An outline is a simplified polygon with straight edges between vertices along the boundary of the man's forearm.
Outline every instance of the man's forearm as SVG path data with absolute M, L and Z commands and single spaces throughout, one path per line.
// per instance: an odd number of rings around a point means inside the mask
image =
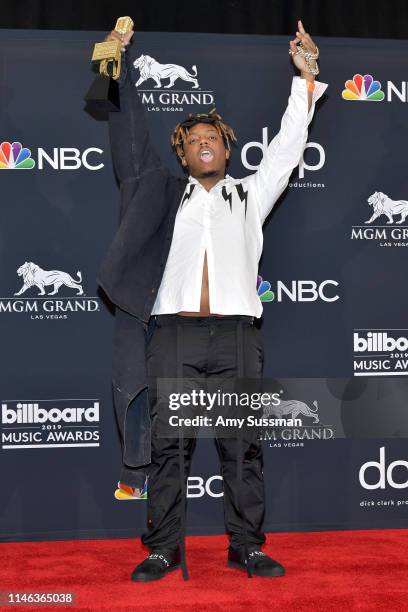
M 305 79 L 308 83 L 309 84 L 310 83 L 314 85 L 315 77 L 313 74 L 306 72 L 301 72 L 300 77 Z M 308 86 L 308 110 L 309 112 L 312 105 L 313 93 L 313 88 L 312 86 Z

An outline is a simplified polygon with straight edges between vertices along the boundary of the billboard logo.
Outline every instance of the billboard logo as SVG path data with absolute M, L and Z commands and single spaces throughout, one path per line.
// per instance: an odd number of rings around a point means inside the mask
M 21 401 L 9 400 L 1 402 L 0 424 L 2 429 L 0 433 L 2 450 L 58 448 L 79 447 L 99 447 L 100 441 L 100 401 L 85 399 L 49 399 L 47 400 L 33 400 Z
M 355 74 L 352 80 L 347 80 L 345 83 L 345 88 L 342 92 L 342 98 L 349 101 L 381 101 L 385 98 L 384 93 L 381 89 L 381 84 L 379 81 L 373 80 L 373 76 L 369 74 L 363 75 L 359 74 Z
M 398 331 L 405 331 L 403 330 L 386 330 L 355 330 L 353 334 L 353 349 L 354 355 L 353 364 L 354 376 L 408 375 L 408 339 L 405 334 L 399 336 Z
M 92 422 L 99 422 L 99 401 L 94 401 L 91 407 L 85 408 L 71 407 L 62 409 L 55 407 L 49 409 L 41 408 L 38 402 L 34 403 L 17 402 L 15 408 L 9 408 L 6 403 L 2 403 L 1 422 L 4 424 L 14 424 L 43 423 L 47 422 L 54 423 L 64 422 L 71 423 L 81 423 L 85 421 Z
M 386 351 L 390 352 L 399 351 L 408 351 L 408 337 L 402 336 L 397 339 L 392 338 L 386 333 L 368 332 L 365 338 L 360 337 L 358 333 L 354 333 L 354 348 L 355 352 L 371 352 Z
M 35 162 L 31 157 L 31 153 L 30 149 L 23 147 L 20 142 L 2 142 L 0 146 L 0 169 L 31 169 L 35 166 Z

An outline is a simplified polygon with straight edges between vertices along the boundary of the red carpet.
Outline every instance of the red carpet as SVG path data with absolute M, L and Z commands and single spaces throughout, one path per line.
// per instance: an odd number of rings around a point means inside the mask
M 270 534 L 264 550 L 286 567 L 287 576 L 279 578 L 247 578 L 246 574 L 225 567 L 227 540 L 224 536 L 187 537 L 187 547 L 190 582 L 184 582 L 178 569 L 159 582 L 147 584 L 132 583 L 129 579 L 131 571 L 146 554 L 137 539 L 56 541 L 46 542 L 2 543 L 1 548 L 0 591 L 38 591 L 60 592 L 73 591 L 76 595 L 76 605 L 70 608 L 64 606 L 1 608 L 5 609 L 93 611 L 97 610 L 212 611 L 254 611 L 266 610 L 292 612 L 327 612 L 332 610 L 391 611 L 408 611 L 408 530 L 317 532 L 311 533 Z

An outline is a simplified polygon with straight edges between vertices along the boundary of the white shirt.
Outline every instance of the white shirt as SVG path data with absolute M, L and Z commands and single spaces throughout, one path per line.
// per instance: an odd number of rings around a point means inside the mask
M 315 81 L 311 108 L 308 113 L 307 83 L 305 79 L 294 76 L 287 107 L 282 119 L 280 131 L 270 143 L 256 172 L 241 179 L 234 179 L 228 174 L 208 191 L 191 175 L 177 211 L 171 245 L 163 276 L 151 314 L 167 314 L 182 311 L 200 312 L 200 304 L 204 255 L 207 251 L 210 313 L 249 315 L 259 318 L 264 310 L 256 288 L 258 267 L 263 245 L 263 223 L 279 197 L 286 187 L 292 170 L 299 162 L 307 140 L 309 124 L 313 116 L 316 102 L 327 88 L 327 84 Z

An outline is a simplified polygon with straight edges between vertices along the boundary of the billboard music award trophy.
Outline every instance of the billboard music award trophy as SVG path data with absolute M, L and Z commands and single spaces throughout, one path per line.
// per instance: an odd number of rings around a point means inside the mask
M 99 62 L 99 74 L 94 80 L 84 99 L 86 100 L 88 109 L 92 111 L 120 111 L 119 94 L 117 80 L 120 76 L 121 68 L 121 58 L 122 48 L 121 41 L 117 40 L 111 40 L 95 44 L 92 57 L 92 61 Z M 128 16 L 118 18 L 114 30 L 120 34 L 125 34 L 133 29 L 134 21 Z

